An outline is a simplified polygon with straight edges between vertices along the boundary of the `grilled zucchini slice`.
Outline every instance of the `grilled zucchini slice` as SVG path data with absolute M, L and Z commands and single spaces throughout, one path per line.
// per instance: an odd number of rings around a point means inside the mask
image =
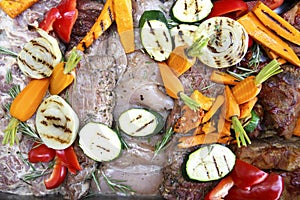
M 138 137 L 148 136 L 154 134 L 158 133 L 163 127 L 164 126 L 164 122 L 163 118 L 159 113 L 152 111 L 140 108 L 132 108 L 122 113 L 119 118 L 118 121 L 120 129 L 125 133 L 131 136 Z
M 189 155 L 186 164 L 186 174 L 190 179 L 199 181 L 204 182 L 216 180 L 220 179 L 227 175 L 230 171 L 231 172 L 235 164 L 236 157 L 234 153 L 228 148 L 222 145 L 218 144 L 212 144 L 200 148 L 193 152 Z
M 149 11 L 145 11 L 141 17 L 139 24 L 140 28 L 140 35 L 142 44 L 146 51 L 150 56 L 153 59 L 157 61 L 162 61 L 166 60 L 169 56 L 173 48 L 172 39 L 171 41 L 171 36 L 167 23 L 167 21 L 164 15 L 161 11 L 155 10 L 151 10 Z

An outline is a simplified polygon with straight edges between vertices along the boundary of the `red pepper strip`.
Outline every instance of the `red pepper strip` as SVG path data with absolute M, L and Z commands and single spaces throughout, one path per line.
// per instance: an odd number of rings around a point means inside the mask
M 44 144 L 39 143 L 35 142 L 33 145 L 32 149 L 28 152 L 28 158 L 29 162 L 33 163 L 42 162 L 49 162 L 54 159 L 56 152 L 55 154 L 55 150 L 48 147 Z
M 39 27 L 40 28 L 47 32 L 48 33 L 53 30 L 53 25 L 54 21 L 62 17 L 58 9 L 56 8 L 51 8 L 46 14 L 44 20 L 40 22 Z
M 52 173 L 48 179 L 44 180 L 45 187 L 48 189 L 52 189 L 56 188 L 61 185 L 65 178 L 67 174 L 67 168 L 63 165 L 61 160 L 59 159 L 61 158 L 56 157 L 55 164 Z
M 62 0 L 57 6 L 58 10 L 59 8 L 60 13 L 63 13 L 74 10 L 75 8 L 76 10 L 76 4 L 77 6 L 76 0 Z
M 244 190 L 235 186 L 230 189 L 228 194 L 225 198 L 225 200 L 243 200 L 247 199 L 260 200 L 275 200 L 279 199 L 283 190 L 284 184 L 283 179 L 280 175 L 273 173 L 272 173 L 268 175 L 268 176 L 264 181 L 256 185 L 252 186 L 250 190 Z
M 236 186 L 242 189 L 250 189 L 250 187 L 263 181 L 267 178 L 268 174 L 268 173 L 265 172 L 256 167 L 241 160 L 237 159 L 234 168 L 230 174 L 234 182 L 235 186 Z
M 78 10 L 76 9 L 69 11 L 62 14 L 62 18 L 57 19 L 53 24 L 53 28 L 55 32 L 58 36 L 63 42 L 68 43 L 70 42 L 70 38 L 72 29 L 78 16 Z
M 284 0 L 259 0 L 262 2 L 266 5 L 271 9 L 273 10 L 280 6 L 284 1 Z M 253 7 L 257 4 L 258 0 L 254 0 L 256 1 L 247 1 L 248 9 L 248 10 L 252 10 Z M 286 0 L 287 1 L 289 0 Z
M 216 187 L 205 196 L 205 200 L 218 200 L 222 199 L 227 195 L 229 190 L 234 186 L 234 183 L 231 177 L 232 176 L 227 176 L 221 180 Z
M 214 1 L 212 10 L 210 13 L 208 17 L 209 18 L 217 16 L 232 16 L 236 18 L 243 15 L 244 14 L 248 11 L 248 4 L 241 0 L 229 0 L 231 1 L 225 0 L 220 0 L 215 2 Z
M 74 174 L 78 171 L 76 170 L 80 170 L 82 169 L 78 161 L 77 156 L 75 152 L 73 147 L 71 146 L 63 150 L 56 150 L 56 156 L 61 160 L 62 164 L 63 165 L 68 168 L 69 171 Z

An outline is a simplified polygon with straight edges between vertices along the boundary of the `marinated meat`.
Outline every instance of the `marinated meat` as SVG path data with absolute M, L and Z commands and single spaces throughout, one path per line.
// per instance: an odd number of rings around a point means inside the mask
M 271 78 L 265 82 L 259 95 L 259 104 L 261 104 L 264 110 L 263 123 L 261 123 L 265 125 L 265 129 L 270 130 L 276 130 L 279 134 L 284 136 L 288 138 L 291 137 L 296 121 L 299 116 L 300 90 L 300 70 L 292 65 L 285 65 L 281 67 L 285 70 L 280 74 Z
M 99 15 L 103 7 L 103 4 L 98 1 L 84 0 L 76 0 L 77 3 L 78 17 L 73 27 L 71 35 L 71 40 L 69 44 L 68 43 L 68 48 L 69 50 L 76 46 L 91 28 L 95 22 Z
M 300 138 L 293 138 L 289 140 L 284 139 L 279 137 L 272 137 L 268 138 L 256 140 L 253 139 L 251 144 L 247 147 L 237 148 L 235 151 L 237 158 L 241 159 L 258 167 L 258 168 L 268 170 L 275 169 L 287 171 L 294 171 L 300 168 Z

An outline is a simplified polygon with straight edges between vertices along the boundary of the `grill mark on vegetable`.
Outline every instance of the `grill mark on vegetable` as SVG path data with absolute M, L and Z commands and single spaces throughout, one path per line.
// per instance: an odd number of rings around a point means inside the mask
M 112 8 L 108 7 L 109 19 L 110 17 L 111 22 L 114 20 L 111 9 Z
M 133 122 L 142 118 L 142 115 L 138 115 L 138 116 L 130 121 L 130 123 L 134 123 Z
M 37 46 L 40 47 L 45 50 L 46 53 L 49 53 L 54 60 L 57 58 L 52 52 L 53 51 L 49 51 L 49 49 L 42 45 L 37 41 L 36 40 L 32 40 L 31 43 L 33 46 Z
M 227 160 L 225 155 L 223 155 L 224 160 L 226 164 L 228 171 L 230 171 L 230 168 Z
M 97 135 L 107 140 L 111 140 L 109 138 L 105 137 L 106 136 L 102 134 L 98 132 L 97 131 Z
M 216 169 L 219 177 L 222 177 L 222 173 L 221 173 L 219 168 L 215 157 L 213 155 L 212 159 L 213 157 L 213 162 Z
M 209 180 L 211 178 L 209 172 L 209 171 L 206 165 L 204 160 L 202 158 L 201 160 L 202 162 L 208 178 Z
M 149 20 L 146 21 L 150 29 L 150 33 L 153 35 L 155 35 L 154 29 L 153 29 L 151 24 Z
M 70 129 L 63 125 L 61 125 L 53 123 L 52 125 L 56 128 L 61 129 L 62 129 L 64 133 L 69 134 L 73 133 L 72 132 Z
M 186 0 L 184 3 L 184 10 L 187 11 L 188 6 Z
M 288 29 L 288 28 L 284 26 L 278 21 L 270 15 L 264 10 L 262 10 L 263 14 L 266 16 L 281 27 L 282 28 L 291 34 L 292 34 L 292 31 Z
M 43 59 L 37 57 L 34 55 L 33 55 L 31 51 L 25 48 L 22 49 L 33 58 L 35 62 L 40 63 L 45 66 L 46 66 L 51 70 L 53 70 L 54 66 L 53 68 L 52 64 L 48 63 L 44 60 L 41 60 Z M 38 71 L 33 67 L 30 69 Z
M 110 150 L 103 147 L 99 145 L 96 145 L 96 147 L 101 149 L 107 152 L 110 152 Z
M 147 123 L 146 122 L 143 126 L 136 130 L 136 132 L 139 132 L 146 128 L 146 127 L 154 122 L 154 119 L 153 119 Z
M 49 135 L 42 133 L 41 133 L 43 136 L 49 139 L 54 140 L 62 144 L 66 143 L 70 142 L 69 141 L 61 139 L 60 137 L 57 137 Z

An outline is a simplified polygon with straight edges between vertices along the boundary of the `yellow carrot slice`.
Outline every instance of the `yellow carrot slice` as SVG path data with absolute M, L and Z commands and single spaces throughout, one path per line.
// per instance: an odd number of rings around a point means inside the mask
M 300 136 L 300 119 L 299 117 L 296 123 L 296 125 L 293 131 L 293 134 L 297 136 Z
M 251 12 L 238 19 L 238 22 L 241 23 L 246 30 L 249 35 L 253 38 L 259 43 L 269 48 L 282 58 L 299 67 L 300 67 L 300 60 L 291 47 L 275 34 L 262 24 L 256 16 Z
M 276 13 L 267 6 L 261 2 L 258 2 L 252 10 L 254 13 L 264 25 L 275 32 L 275 33 L 289 41 L 298 45 L 300 45 L 300 32 L 293 26 Z
M 116 0 L 118 1 L 113 0 L 113 9 L 117 26 L 117 28 L 120 38 L 121 42 L 126 53 L 129 53 L 134 51 L 135 50 L 134 37 L 133 20 L 132 13 L 132 4 L 131 0 Z

